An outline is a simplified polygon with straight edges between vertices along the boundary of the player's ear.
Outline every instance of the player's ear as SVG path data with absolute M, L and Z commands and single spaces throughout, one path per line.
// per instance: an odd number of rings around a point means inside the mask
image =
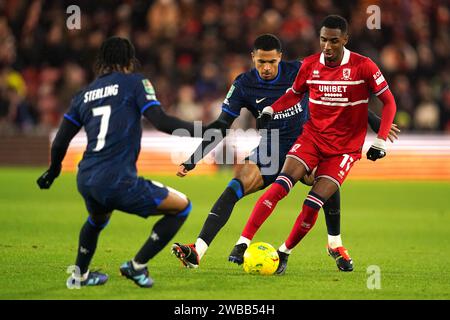
M 131 60 L 129 64 L 126 68 L 126 72 L 128 73 L 130 73 L 134 72 L 134 65 L 132 61 Z
M 343 37 L 344 43 L 343 44 L 344 46 L 348 43 L 349 37 L 348 33 L 346 33 Z
M 256 60 L 255 53 L 254 49 L 251 53 L 251 55 L 252 61 L 256 68 Z

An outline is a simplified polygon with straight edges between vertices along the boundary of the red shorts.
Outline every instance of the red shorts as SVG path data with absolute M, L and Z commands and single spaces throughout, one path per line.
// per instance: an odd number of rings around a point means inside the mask
M 315 179 L 321 177 L 325 177 L 333 181 L 340 187 L 344 181 L 354 163 L 361 158 L 361 153 L 357 152 L 346 154 L 327 154 L 320 149 L 320 144 L 316 142 L 314 138 L 304 131 L 298 138 L 291 148 L 287 155 L 287 156 L 295 159 L 302 163 L 309 173 L 316 167 Z

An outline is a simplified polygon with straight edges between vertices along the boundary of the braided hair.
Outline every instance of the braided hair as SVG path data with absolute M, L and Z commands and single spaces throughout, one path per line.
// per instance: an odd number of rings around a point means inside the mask
M 128 39 L 115 36 L 105 40 L 102 44 L 94 66 L 94 70 L 97 75 L 99 75 L 115 71 L 119 72 L 123 72 L 125 68 L 130 68 L 132 72 L 138 67 L 139 63 L 135 56 L 135 50 L 133 45 Z

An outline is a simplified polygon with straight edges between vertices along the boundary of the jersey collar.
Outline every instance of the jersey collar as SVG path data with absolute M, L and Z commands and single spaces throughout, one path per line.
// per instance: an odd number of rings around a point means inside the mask
M 350 56 L 350 51 L 344 47 L 343 57 L 340 64 L 341 66 L 347 64 L 349 62 Z M 320 56 L 320 63 L 323 65 L 325 65 L 325 61 L 323 51 Z

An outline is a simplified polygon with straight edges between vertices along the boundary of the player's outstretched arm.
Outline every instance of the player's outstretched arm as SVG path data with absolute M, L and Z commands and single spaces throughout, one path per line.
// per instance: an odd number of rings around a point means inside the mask
M 304 95 L 306 91 L 295 91 L 294 87 L 295 83 L 294 82 L 294 86 L 290 89 L 282 96 L 273 103 L 271 107 L 273 110 L 273 112 L 278 112 L 283 111 L 295 105 L 302 100 Z
M 266 128 L 268 124 L 272 119 L 275 112 L 283 111 L 295 105 L 303 99 L 305 92 L 299 93 L 295 92 L 292 88 L 282 96 L 277 100 L 276 100 L 272 106 L 268 106 L 264 108 L 257 119 L 256 123 L 257 129 Z
M 182 177 L 186 176 L 189 171 L 195 168 L 196 164 L 206 155 L 217 146 L 222 139 L 226 136 L 226 132 L 231 126 L 235 118 L 226 112 L 222 112 L 218 118 L 213 122 L 204 128 L 203 139 L 201 143 L 188 160 L 181 164 L 177 172 L 177 176 Z
M 377 97 L 382 101 L 383 105 L 381 121 L 380 128 L 376 139 L 366 154 L 368 159 L 374 161 L 378 159 L 383 158 L 386 154 L 386 139 L 387 139 L 392 126 L 396 111 L 396 107 L 395 100 L 390 90 L 388 89 L 381 94 Z
M 49 189 L 53 182 L 59 175 L 61 170 L 62 162 L 65 156 L 70 143 L 73 138 L 79 131 L 80 127 L 76 125 L 72 122 L 65 118 L 64 118 L 58 131 L 52 144 L 51 151 L 51 163 L 49 169 L 40 176 L 37 181 L 38 186 L 42 189 Z
M 174 134 L 174 131 L 178 129 L 184 129 L 188 131 L 191 136 L 194 136 L 195 132 L 195 127 L 193 122 L 184 121 L 176 117 L 168 115 L 165 113 L 161 106 L 157 105 L 152 107 L 145 110 L 143 114 L 146 119 L 151 122 L 154 127 L 158 130 L 165 133 L 170 134 Z
M 377 116 L 374 112 L 369 109 L 368 112 L 368 122 L 371 129 L 376 133 L 378 133 L 381 123 L 381 118 Z M 393 123 L 390 130 L 388 134 L 388 139 L 392 142 L 393 142 L 398 139 L 398 135 L 401 131 L 395 123 Z
M 272 108 L 273 112 L 278 112 L 283 111 L 295 105 L 302 100 L 303 96 L 308 90 L 307 79 L 310 72 L 310 64 L 304 61 L 301 65 L 296 77 L 292 86 L 288 91 L 272 104 L 271 108 Z

